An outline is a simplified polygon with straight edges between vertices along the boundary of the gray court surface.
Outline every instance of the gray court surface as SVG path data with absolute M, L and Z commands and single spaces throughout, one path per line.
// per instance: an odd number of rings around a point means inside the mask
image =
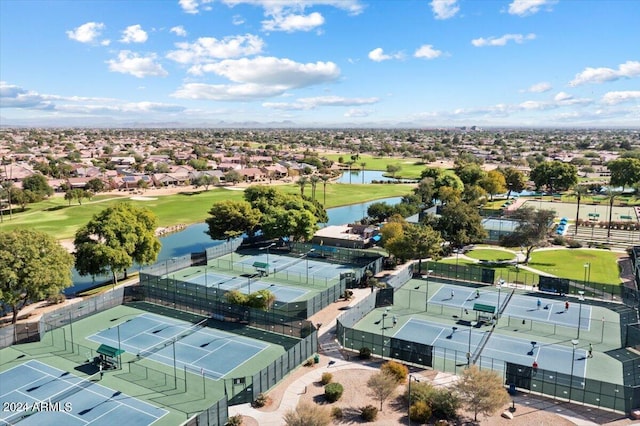
M 503 316 L 507 316 L 544 322 L 576 328 L 580 325 L 580 329 L 588 330 L 590 326 L 590 320 L 592 311 L 592 307 L 589 305 L 577 303 L 572 300 L 568 303 L 570 308 L 566 309 L 565 302 L 561 300 L 540 298 L 517 295 L 514 295 L 509 302 L 503 312 Z M 540 305 L 536 302 L 540 299 Z
M 547 369 L 569 374 L 573 371 L 575 376 L 585 377 L 587 357 L 585 349 L 575 349 L 553 344 L 543 344 L 522 339 L 494 334 L 489 337 L 490 328 L 486 327 L 482 329 L 475 327 L 460 325 L 447 328 L 440 325 L 419 319 L 411 318 L 394 333 L 392 327 L 387 327 L 386 333 L 396 338 L 434 346 L 434 353 L 438 356 L 454 359 L 458 362 L 466 362 L 467 353 L 477 356 L 477 350 L 486 338 L 486 343 L 480 355 L 479 361 L 482 367 L 482 357 L 486 357 L 527 366 L 533 365 L 534 360 L 541 369 Z M 495 365 L 490 365 L 494 369 L 500 369 Z
M 184 276 L 184 280 L 195 284 L 226 291 L 237 290 L 245 294 L 249 294 L 258 290 L 267 289 L 276 296 L 276 300 L 288 303 L 299 299 L 308 293 L 307 290 L 276 284 L 270 283 L 247 277 L 237 276 L 228 276 L 207 271 Z
M 0 413 L 0 424 L 37 425 L 41 426 L 118 425 L 146 426 L 153 423 L 169 412 L 158 408 L 118 391 L 114 391 L 95 382 L 80 378 L 70 373 L 49 366 L 38 361 L 33 360 L 0 373 L 0 399 L 3 409 Z
M 194 330 L 191 323 L 151 314 L 145 313 L 92 335 L 87 339 L 123 349 L 127 352 L 174 367 L 174 355 L 176 368 L 186 369 L 213 379 L 220 379 L 270 346 L 260 341 L 209 328 L 198 328 Z
M 276 273 L 286 270 L 292 273 L 298 273 L 305 276 L 307 273 L 311 276 L 331 279 L 339 277 L 341 273 L 353 271 L 353 267 L 348 265 L 336 264 L 314 260 L 313 257 L 292 257 L 270 254 L 267 261 L 266 253 L 243 259 L 240 263 L 248 265 L 252 265 L 256 262 L 265 263 L 269 263 L 269 274 Z

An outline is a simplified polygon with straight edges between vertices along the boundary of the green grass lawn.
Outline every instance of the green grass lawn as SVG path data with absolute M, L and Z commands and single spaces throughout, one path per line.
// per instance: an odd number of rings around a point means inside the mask
M 536 269 L 553 274 L 559 277 L 566 278 L 579 282 L 584 280 L 586 270 L 589 281 L 598 283 L 619 285 L 621 281 L 619 277 L 617 261 L 618 255 L 610 251 L 583 249 L 561 249 L 557 250 L 548 250 L 534 251 L 529 266 Z M 584 267 L 585 264 L 590 264 L 589 268 Z
M 413 179 L 419 178 L 421 173 L 426 167 L 419 158 L 387 157 L 380 157 L 364 154 L 363 153 L 352 167 L 360 169 L 360 163 L 364 162 L 366 163 L 365 170 L 373 170 L 386 171 L 387 165 L 392 164 L 400 165 L 402 168 L 396 175 L 398 178 Z M 343 154 L 327 154 L 323 156 L 333 161 L 338 162 L 339 157 L 342 157 L 344 161 L 351 161 L 350 154 L 345 153 Z
M 42 202 L 28 205 L 26 211 L 14 210 L 12 220 L 5 216 L 4 221 L 0 226 L 0 230 L 10 230 L 18 228 L 28 228 L 45 232 L 59 239 L 72 238 L 76 230 L 90 220 L 93 215 L 120 201 L 128 201 L 135 205 L 147 207 L 157 215 L 160 226 L 169 226 L 182 223 L 190 224 L 204 221 L 214 202 L 225 200 L 241 200 L 244 192 L 218 188 L 207 191 L 161 196 L 151 196 L 157 200 L 141 201 L 130 200 L 130 194 L 114 195 L 98 195 L 88 202 L 84 201 L 81 207 L 75 202 L 71 205 L 60 196 L 52 197 Z M 326 190 L 327 208 L 369 201 L 382 198 L 402 196 L 410 193 L 413 186 L 405 184 L 391 185 L 364 185 L 328 184 Z M 289 193 L 300 193 L 299 187 L 293 184 L 278 187 Z M 320 183 L 316 190 L 316 198 L 322 203 L 324 196 L 323 187 Z M 309 184 L 305 189 L 305 195 L 311 195 L 311 188 Z
M 506 251 L 502 250 L 486 249 L 475 249 L 465 254 L 467 256 L 476 259 L 480 260 L 491 261 L 504 261 L 515 260 L 515 255 Z

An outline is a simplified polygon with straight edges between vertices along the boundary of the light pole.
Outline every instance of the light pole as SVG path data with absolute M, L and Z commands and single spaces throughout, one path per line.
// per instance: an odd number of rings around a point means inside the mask
M 270 248 L 277 244 L 276 243 L 272 243 L 264 247 L 263 247 L 258 250 L 266 250 L 266 265 L 267 263 L 266 270 L 266 274 L 268 277 L 269 273 L 269 267 L 270 269 L 269 262 L 269 258 Z
M 429 282 L 429 277 L 433 272 L 433 270 L 428 270 L 426 276 L 426 285 L 425 304 L 425 312 L 429 311 L 428 310 L 428 306 Z M 416 290 L 420 288 L 420 286 L 417 286 L 413 288 L 416 289 Z
M 469 332 L 468 347 L 467 358 L 468 362 L 467 365 L 469 368 L 471 361 L 471 337 L 473 326 L 474 328 L 477 324 L 477 322 L 476 321 L 471 321 L 470 323 Z
M 407 413 L 408 415 L 408 422 L 409 426 L 411 425 L 410 409 L 411 407 L 411 384 L 412 380 L 418 383 L 421 381 L 416 377 L 411 374 L 409 374 L 408 393 L 408 409 Z
M 305 256 L 306 258 L 306 284 L 310 283 L 309 282 L 309 255 L 316 250 L 312 248 L 307 252 Z
M 569 388 L 569 400 L 571 400 L 572 389 L 573 381 L 574 368 L 575 356 L 575 352 L 576 348 L 579 343 L 579 340 L 575 339 L 571 341 L 572 345 L 572 355 L 571 370 Z
M 584 291 L 578 291 L 579 297 L 579 314 L 577 331 L 577 335 L 576 339 L 578 339 L 580 338 L 581 318 L 582 302 L 584 301 Z
M 587 280 L 588 270 L 590 276 L 590 263 L 586 263 L 583 265 L 584 269 L 584 275 L 583 286 L 583 290 L 585 290 L 587 282 Z
M 387 316 L 390 309 L 388 306 L 382 314 L 382 340 L 381 357 L 384 361 L 384 345 L 385 339 L 384 341 L 385 324 L 385 320 Z
M 501 289 L 505 282 L 505 280 L 501 278 L 498 282 L 499 286 L 498 287 L 498 301 L 497 306 L 496 319 L 499 318 L 500 312 L 500 305 L 501 293 Z
M 251 278 L 249 275 L 248 280 L 248 293 L 250 296 L 251 292 Z

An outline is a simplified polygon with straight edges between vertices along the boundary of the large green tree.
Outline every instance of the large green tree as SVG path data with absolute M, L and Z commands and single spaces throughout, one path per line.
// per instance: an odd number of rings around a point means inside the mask
M 500 171 L 496 170 L 492 170 L 487 173 L 485 177 L 480 180 L 479 185 L 490 195 L 492 201 L 495 194 L 504 193 L 507 189 L 507 187 L 504 175 Z
M 253 236 L 262 218 L 262 213 L 257 209 L 252 207 L 250 203 L 246 201 L 225 200 L 215 203 L 209 212 L 210 216 L 205 221 L 208 226 L 208 235 L 215 240 L 227 240 L 238 237 L 244 233 Z
M 157 219 L 154 213 L 147 209 L 134 206 L 128 203 L 119 203 L 94 215 L 88 223 L 77 231 L 74 239 L 75 249 L 75 265 L 80 275 L 94 275 L 112 273 L 114 282 L 117 283 L 117 274 L 123 272 L 132 266 L 134 262 L 140 265 L 147 265 L 155 262 L 161 247 L 161 243 L 155 233 L 157 226 Z
M 54 192 L 52 187 L 49 186 L 46 177 L 41 174 L 37 173 L 23 179 L 22 184 L 23 190 L 29 190 L 44 197 L 51 196 Z
M 618 158 L 607 163 L 607 167 L 611 173 L 610 184 L 614 186 L 630 187 L 639 182 L 640 182 L 640 159 L 634 158 Z
M 29 302 L 34 302 L 59 293 L 64 289 L 72 285 L 72 276 L 73 258 L 53 237 L 41 232 L 23 229 L 18 229 L 10 232 L 0 232 L 0 300 L 12 309 L 12 323 L 16 323 L 19 311 Z
M 547 192 L 564 191 L 572 187 L 578 183 L 578 170 L 574 165 L 557 161 L 548 161 L 540 164 L 533 169 L 530 174 L 530 178 L 535 184 L 536 188 L 546 188 Z
M 522 207 L 514 212 L 509 218 L 518 221 L 517 227 L 511 234 L 507 235 L 501 239 L 500 244 L 506 247 L 522 247 L 526 250 L 525 265 L 529 262 L 532 252 L 537 248 L 546 246 L 550 230 L 550 226 L 555 216 L 555 212 L 550 210 L 536 210 L 531 207 Z
M 442 209 L 440 217 L 437 221 L 436 228 L 442 234 L 442 238 L 453 246 L 459 248 L 467 244 L 472 243 L 479 242 L 485 239 L 487 235 L 486 231 L 482 225 L 482 218 L 479 213 L 477 207 L 458 200 L 446 204 Z
M 503 170 L 499 169 L 504 176 L 506 185 L 508 189 L 507 197 L 509 198 L 511 196 L 511 192 L 519 192 L 523 191 L 526 187 L 526 178 L 522 172 L 512 167 L 508 167 Z

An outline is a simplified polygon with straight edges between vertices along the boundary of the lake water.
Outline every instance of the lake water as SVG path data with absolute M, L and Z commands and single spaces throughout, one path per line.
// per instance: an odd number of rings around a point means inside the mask
M 382 171 L 370 170 L 366 170 L 363 172 L 359 170 L 348 172 L 350 171 L 343 172 L 339 179 L 335 181 L 338 183 L 353 184 L 368 184 L 374 181 L 386 181 L 384 182 L 398 181 L 398 179 L 394 179 L 383 175 L 387 172 Z M 410 182 L 412 180 L 402 180 Z
M 194 252 L 201 252 L 208 248 L 222 243 L 222 241 L 213 240 L 205 233 L 209 227 L 204 223 L 198 223 L 187 227 L 182 231 L 171 234 L 160 238 L 162 245 L 157 261 L 160 262 L 176 257 L 188 254 Z M 320 224 L 321 227 L 328 225 L 337 225 L 349 223 L 359 220 L 366 216 L 367 209 L 372 203 L 379 202 L 385 202 L 389 204 L 394 205 L 400 202 L 401 197 L 393 197 L 379 200 L 328 209 L 327 212 L 329 219 L 328 224 Z M 73 286 L 66 289 L 64 294 L 72 294 L 81 291 L 101 282 L 105 282 L 109 280 L 111 276 L 96 277 L 95 282 L 91 276 L 82 277 L 73 269 Z

